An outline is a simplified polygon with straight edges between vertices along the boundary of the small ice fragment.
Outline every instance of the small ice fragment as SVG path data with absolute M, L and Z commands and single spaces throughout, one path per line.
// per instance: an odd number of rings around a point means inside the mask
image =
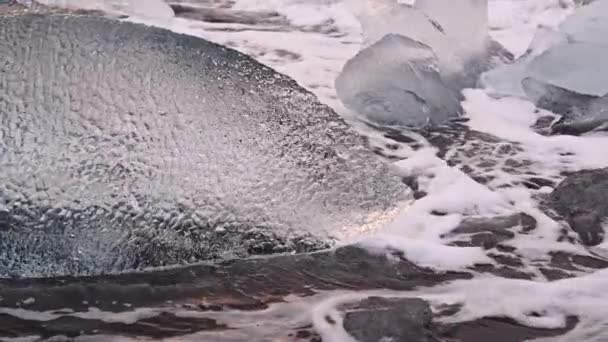
M 21 302 L 23 303 L 21 304 L 25 305 L 29 305 L 34 304 L 36 300 L 33 297 L 29 297 Z
M 398 34 L 389 34 L 374 44 L 358 53 L 355 57 L 348 61 L 336 81 L 336 88 L 338 96 L 345 106 L 371 121 L 385 125 L 398 125 L 420 127 L 429 123 L 434 124 L 443 122 L 452 117 L 459 115 L 462 111 L 456 93 L 446 87 L 438 70 L 438 60 L 429 46 Z

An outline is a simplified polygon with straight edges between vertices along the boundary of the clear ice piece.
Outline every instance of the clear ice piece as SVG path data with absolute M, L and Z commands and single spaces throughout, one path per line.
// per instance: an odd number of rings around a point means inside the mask
M 373 122 L 385 125 L 423 126 L 429 123 L 440 123 L 462 112 L 456 93 L 448 88 L 443 81 L 438 71 L 438 61 L 430 47 L 412 39 L 395 34 L 389 34 L 374 44 L 360 52 L 346 64 L 336 81 L 336 88 L 339 98 L 345 106 Z
M 368 47 L 388 34 L 398 34 L 420 42 L 431 47 L 437 56 L 441 74 L 447 76 L 455 74 L 461 74 L 469 60 L 475 58 L 484 53 L 488 43 L 487 26 L 487 0 L 453 0 L 449 1 L 437 0 L 418 0 L 413 6 L 399 3 L 394 0 L 379 1 L 367 0 L 350 0 L 351 6 L 362 26 L 364 47 Z

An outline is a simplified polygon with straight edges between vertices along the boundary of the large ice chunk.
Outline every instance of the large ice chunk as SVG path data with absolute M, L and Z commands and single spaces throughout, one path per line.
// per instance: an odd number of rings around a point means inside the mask
M 26 15 L 0 15 L 0 276 L 38 277 L 65 274 L 75 275 L 129 270 L 166 265 L 176 265 L 208 259 L 295 250 L 292 237 L 301 237 L 303 250 L 319 245 L 306 242 L 309 233 L 324 239 L 328 234 L 367 230 L 381 226 L 400 210 L 399 205 L 407 199 L 407 189 L 393 173 L 364 146 L 363 141 L 339 116 L 290 79 L 238 52 L 204 40 L 152 27 L 94 16 Z
M 336 89 L 339 97 L 345 106 L 372 121 L 385 125 L 423 126 L 429 123 L 433 124 L 442 122 L 462 112 L 456 92 L 449 89 L 443 81 L 438 69 L 438 61 L 431 48 L 424 44 L 400 35 L 390 34 L 358 53 L 353 59 L 349 60 L 336 81 Z

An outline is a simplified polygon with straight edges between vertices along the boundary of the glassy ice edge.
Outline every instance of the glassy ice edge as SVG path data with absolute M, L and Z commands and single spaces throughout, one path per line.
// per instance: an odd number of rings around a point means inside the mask
M 608 293 L 608 271 L 581 270 L 576 278 L 547 282 L 534 265 L 549 259 L 549 252 L 562 251 L 585 255 L 607 255 L 608 244 L 590 247 L 556 241 L 561 226 L 542 212 L 534 196 L 551 190 L 546 188 L 535 190 L 522 186 L 503 188 L 496 184 L 514 184 L 516 176 L 499 170 L 502 165 L 500 159 L 492 172 L 496 180 L 485 185 L 475 182 L 466 174 L 437 157 L 433 146 L 415 150 L 404 144 L 397 153 L 402 160 L 396 162 L 405 176 L 420 176 L 420 189 L 429 195 L 413 203 L 408 211 L 391 224 L 373 234 L 357 235 L 343 242 L 361 241 L 375 251 L 387 247 L 403 250 L 408 259 L 418 264 L 442 270 L 457 270 L 478 262 L 489 262 L 482 249 L 448 247 L 441 235 L 452 230 L 465 217 L 525 212 L 537 219 L 539 227 L 529 234 L 517 236 L 508 243 L 517 249 L 525 263 L 524 268 L 536 275 L 534 280 L 517 280 L 478 275 L 474 279 L 457 281 L 441 286 L 404 293 L 374 292 L 396 296 L 419 296 L 430 301 L 434 307 L 444 304 L 463 304 L 463 309 L 448 320 L 465 321 L 489 315 L 510 317 L 524 324 L 546 328 L 563 326 L 567 315 L 578 315 L 581 321 L 573 331 L 551 341 L 608 341 Z M 173 17 L 162 4 L 151 13 L 117 3 L 102 10 L 133 14 L 128 20 L 166 27 L 174 31 L 198 36 L 233 47 L 290 76 L 346 117 L 348 113 L 336 98 L 333 82 L 346 61 L 360 50 L 362 42 L 360 25 L 347 4 L 338 1 L 260 0 L 240 0 L 231 4 L 230 10 L 278 13 L 283 20 L 233 24 L 211 24 Z M 494 98 L 481 88 L 462 91 L 465 98 L 462 104 L 469 128 L 519 144 L 519 158 L 529 161 L 537 175 L 557 181 L 564 179 L 561 173 L 608 166 L 608 137 L 602 135 L 576 136 L 543 136 L 529 128 L 538 118 L 552 113 L 537 109 L 530 101 L 515 97 Z M 574 2 L 562 0 L 490 0 L 489 5 L 489 33 L 517 56 L 523 56 L 537 32 L 538 25 L 555 30 L 575 9 Z M 217 313 L 235 322 L 234 326 L 248 327 L 254 322 L 262 324 L 286 318 L 285 312 L 301 313 L 293 317 L 294 322 L 304 321 L 309 312 L 313 312 L 313 322 L 326 341 L 345 341 L 347 336 L 344 331 L 326 323 L 324 316 L 335 314 L 333 308 L 338 304 L 370 293 L 323 294 L 308 301 L 277 305 L 253 317 L 235 313 Z M 352 120 L 378 147 L 386 143 L 384 137 Z M 83 1 L 59 1 L 57 5 L 82 6 Z M 129 321 L 148 312 L 133 312 L 123 321 Z M 102 2 L 91 0 L 85 6 L 95 9 Z M 90 312 L 97 317 L 109 317 L 107 313 Z M 434 210 L 448 213 L 442 216 L 431 215 Z M 187 337 L 193 340 L 200 339 L 204 334 Z

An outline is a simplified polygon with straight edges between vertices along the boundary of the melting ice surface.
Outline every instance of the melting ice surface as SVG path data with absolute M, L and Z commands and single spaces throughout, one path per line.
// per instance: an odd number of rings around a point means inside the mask
M 605 38 L 608 33 L 608 1 L 598 0 L 577 10 L 556 29 L 546 28 L 540 31 L 525 55 L 513 64 L 490 71 L 482 77 L 484 83 L 494 94 L 527 97 L 542 107 L 563 114 L 575 127 L 568 128 L 574 132 L 584 132 L 601 126 L 607 118 L 606 111 L 608 88 L 608 70 L 603 67 L 608 56 L 608 44 Z M 577 108 L 565 110 L 562 105 L 566 102 L 579 102 Z M 526 79 L 530 79 L 535 85 L 532 90 L 524 85 Z M 573 116 L 568 113 L 573 110 L 580 114 Z M 586 101 L 580 101 L 587 95 Z M 548 99 L 553 98 L 558 102 Z
M 510 244 L 522 255 L 525 269 L 534 271 L 534 263 L 548 261 L 550 252 L 561 251 L 587 255 L 591 252 L 606 255 L 606 244 L 589 249 L 556 241 L 562 227 L 539 210 L 535 196 L 548 190 L 531 190 L 521 186 L 506 188 L 478 183 L 469 176 L 436 156 L 436 150 L 430 147 L 415 151 L 404 147 L 400 155 L 406 159 L 395 163 L 407 175 L 421 176 L 421 190 L 427 192 L 429 196 L 415 202 L 399 219 L 378 232 L 368 244 L 375 250 L 383 245 L 402 249 L 413 262 L 439 269 L 460 269 L 486 259 L 484 251 L 475 248 L 461 250 L 448 246 L 442 235 L 452 229 L 466 216 L 526 212 L 537 219 L 539 227 L 530 234 L 517 236 Z M 563 324 L 565 315 L 578 315 L 581 320 L 577 328 L 567 335 L 549 341 L 606 341 L 607 272 L 584 269 L 577 278 L 549 282 L 536 271 L 534 280 L 516 280 L 492 277 L 483 277 L 455 282 L 438 288 L 399 294 L 405 296 L 422 296 L 437 306 L 451 303 L 464 305 L 464 309 L 452 320 L 465 320 L 489 315 L 510 317 L 522 323 L 542 327 L 555 327 Z M 334 2 L 323 4 L 317 1 L 282 0 L 274 2 L 239 0 L 236 6 L 251 9 L 259 8 L 276 10 L 292 20 L 314 25 L 312 18 L 331 18 L 338 24 L 336 28 L 342 36 L 333 38 L 319 33 L 298 31 L 286 32 L 223 30 L 230 25 L 200 26 L 173 18 L 171 22 L 155 22 L 178 31 L 206 37 L 222 43 L 234 43 L 233 47 L 250 54 L 279 70 L 290 75 L 317 94 L 322 100 L 340 110 L 331 82 L 339 73 L 343 64 L 355 55 L 360 46 L 360 28 L 353 24 L 346 7 Z M 607 137 L 603 135 L 580 136 L 542 136 L 529 129 L 538 118 L 552 113 L 537 109 L 524 95 L 520 82 L 509 82 L 517 87 L 519 97 L 494 98 L 489 90 L 465 90 L 462 106 L 470 128 L 517 143 L 523 158 L 533 163 L 535 174 L 558 181 L 564 178 L 559 173 L 608 166 Z M 489 0 L 490 34 L 522 59 L 524 63 L 511 65 L 511 76 L 521 75 L 520 80 L 525 79 L 525 65 L 550 48 L 569 41 L 555 28 L 575 8 L 573 2 L 561 0 Z M 346 299 L 368 295 L 360 292 L 347 298 L 335 297 L 320 305 L 313 311 L 315 324 L 323 333 L 324 340 L 344 342 L 345 332 L 323 323 L 335 305 Z M 591 35 L 578 35 L 585 25 L 572 29 L 569 23 L 578 17 L 573 16 L 560 27 L 587 43 L 598 43 Z M 270 53 L 279 46 L 298 53 L 301 57 L 295 60 L 281 59 Z M 501 171 L 499 163 L 495 170 L 496 184 L 510 183 L 515 176 Z M 536 33 L 537 23 L 549 27 L 538 33 L 529 53 L 525 52 Z M 327 16 L 309 16 L 307 20 L 298 17 L 297 13 L 323 13 Z M 371 140 L 385 142 L 378 133 L 366 131 Z M 369 8 L 379 11 L 386 2 L 374 1 Z M 444 216 L 430 215 L 435 208 L 449 213 Z M 602 16 L 606 11 L 592 11 L 586 7 L 590 15 Z M 370 236 L 357 234 L 357 240 L 367 240 Z M 597 0 L 594 6 L 604 6 L 605 1 Z M 408 30 L 399 24 L 399 29 Z

